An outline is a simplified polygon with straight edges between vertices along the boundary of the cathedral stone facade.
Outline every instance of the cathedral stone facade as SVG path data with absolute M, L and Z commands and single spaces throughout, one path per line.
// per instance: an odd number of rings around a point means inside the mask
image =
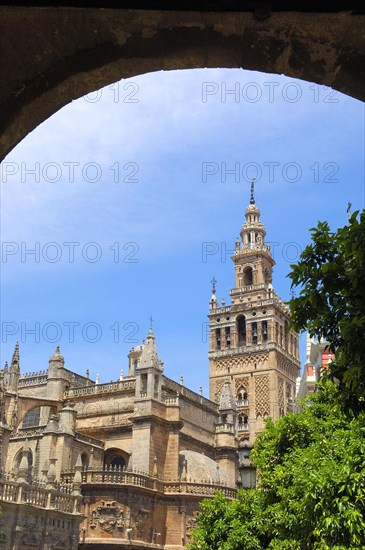
M 167 377 L 158 354 L 152 328 L 143 343 L 130 351 L 128 376 L 104 384 L 68 370 L 59 347 L 50 358 L 48 370 L 21 375 L 19 347 L 17 343 L 10 365 L 0 371 L 0 504 L 3 514 L 0 525 L 0 550 L 25 549 L 97 549 L 105 544 L 111 549 L 157 548 L 167 550 L 184 549 L 195 524 L 201 498 L 213 497 L 216 490 L 221 489 L 227 498 L 234 498 L 237 485 L 252 486 L 256 480 L 249 461 L 249 451 L 267 416 L 276 418 L 292 409 L 295 383 L 299 370 L 297 334 L 286 331 L 289 320 L 288 309 L 272 290 L 273 259 L 265 242 L 265 230 L 260 221 L 252 190 L 251 200 L 241 232 L 242 242 L 237 242 L 233 259 L 236 275 L 235 288 L 231 291 L 232 305 L 218 305 L 214 283 L 210 309 L 210 400 Z

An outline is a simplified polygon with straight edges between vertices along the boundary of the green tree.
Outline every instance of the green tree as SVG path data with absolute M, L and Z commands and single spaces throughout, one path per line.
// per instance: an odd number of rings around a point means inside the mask
M 252 490 L 244 491 L 240 490 L 235 501 L 227 501 L 224 497 L 222 492 L 218 491 L 214 499 L 206 499 L 201 502 L 197 528 L 193 532 L 193 542 L 188 546 L 193 549 L 211 550 L 262 550 L 261 533 L 263 529 L 262 522 L 262 512 L 264 508 L 265 494 L 258 491 Z
M 293 328 L 299 332 L 307 329 L 311 336 L 317 336 L 329 343 L 329 349 L 335 353 L 335 359 L 329 367 L 328 376 L 338 381 L 342 394 L 351 408 L 365 408 L 365 209 L 360 214 L 356 211 L 351 217 L 348 224 L 334 232 L 330 230 L 328 222 L 319 222 L 317 227 L 311 229 L 312 243 L 305 248 L 297 265 L 292 265 L 289 276 L 292 282 L 292 289 L 300 288 L 300 296 L 291 298 L 290 305 Z
M 197 527 L 193 534 L 190 548 L 194 550 L 259 550 L 263 549 L 278 550 L 290 549 L 295 550 L 358 550 L 365 547 L 365 412 L 360 413 L 357 417 L 348 415 L 338 398 L 338 388 L 329 380 L 320 385 L 318 392 L 304 403 L 301 411 L 296 414 L 288 414 L 275 422 L 269 419 L 265 430 L 259 436 L 252 454 L 253 465 L 257 468 L 260 481 L 257 490 L 240 491 L 236 501 L 226 501 L 220 493 L 211 501 L 203 501 Z

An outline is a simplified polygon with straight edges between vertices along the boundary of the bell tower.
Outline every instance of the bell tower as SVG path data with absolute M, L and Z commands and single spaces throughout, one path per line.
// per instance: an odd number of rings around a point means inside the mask
M 293 330 L 288 331 L 290 316 L 289 309 L 274 291 L 272 284 L 272 274 L 275 263 L 270 250 L 270 246 L 265 244 L 266 229 L 260 219 L 260 211 L 255 202 L 254 191 L 254 182 L 252 182 L 250 201 L 245 213 L 245 219 L 240 232 L 241 239 L 237 239 L 232 259 L 235 271 L 235 287 L 230 290 L 231 305 L 219 304 L 216 294 L 216 282 L 213 278 L 213 290 L 210 302 L 210 349 L 209 353 L 210 369 L 210 398 L 219 403 L 226 379 L 230 380 L 232 393 L 236 402 L 236 427 L 238 438 L 253 443 L 257 433 L 263 429 L 265 418 L 269 416 L 275 419 L 293 409 L 296 379 L 300 371 L 298 336 Z

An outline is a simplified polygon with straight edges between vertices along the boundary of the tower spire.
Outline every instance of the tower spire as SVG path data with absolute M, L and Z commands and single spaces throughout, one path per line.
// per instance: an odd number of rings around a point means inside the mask
M 9 372 L 9 390 L 16 392 L 17 392 L 19 379 L 20 375 L 20 369 L 19 346 L 19 342 L 16 342 L 15 349 L 13 354 Z
M 250 204 L 255 204 L 254 191 L 254 184 L 255 178 L 253 178 L 251 184 L 251 189 Z
M 211 309 L 217 307 L 218 307 L 218 303 L 216 295 L 216 284 L 217 282 L 214 276 L 213 277 L 211 281 L 212 287 L 212 294 L 210 302 L 210 307 Z
M 17 365 L 15 366 L 19 367 L 19 342 L 17 341 L 15 345 L 14 353 L 13 353 L 11 365 Z
M 212 293 L 215 294 L 216 290 L 216 286 L 215 286 L 217 282 L 217 281 L 213 275 L 212 281 L 211 279 L 212 289 Z

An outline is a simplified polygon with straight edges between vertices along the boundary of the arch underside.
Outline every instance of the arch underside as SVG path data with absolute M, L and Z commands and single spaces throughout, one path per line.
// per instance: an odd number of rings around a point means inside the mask
M 325 13 L 276 12 L 262 21 L 250 12 L 204 12 L 83 8 L 52 7 L 40 8 L 3 7 L 0 28 L 1 44 L 3 53 L 0 74 L 2 92 L 0 100 L 1 159 L 34 128 L 72 100 L 122 79 L 153 71 L 198 68 L 240 68 L 285 75 L 329 86 L 360 99 L 364 99 L 365 50 L 361 16 L 347 12 Z

